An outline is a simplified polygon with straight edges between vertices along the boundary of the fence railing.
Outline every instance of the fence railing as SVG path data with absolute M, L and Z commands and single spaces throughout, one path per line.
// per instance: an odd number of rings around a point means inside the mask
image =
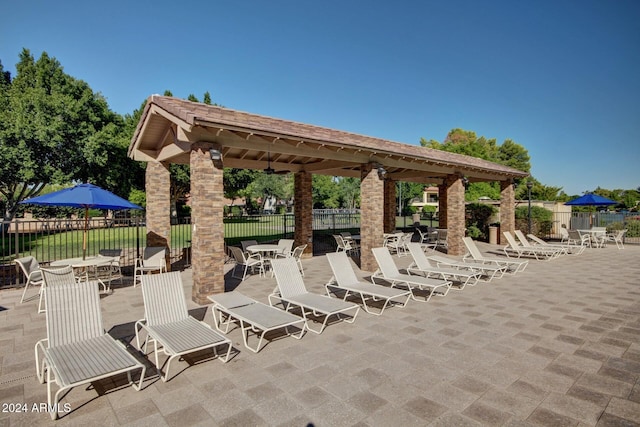
M 56 260 L 82 256 L 83 249 L 84 220 L 68 219 L 24 220 L 17 219 L 0 227 L 0 286 L 16 283 L 18 279 L 13 261 L 17 258 L 31 255 L 44 265 Z M 131 267 L 146 245 L 146 225 L 143 218 L 133 218 L 111 219 L 100 218 L 89 220 L 87 231 L 87 256 L 97 255 L 100 249 L 122 249 L 123 256 L 121 262 L 124 268 Z M 282 215 L 256 215 L 224 218 L 225 230 L 225 242 L 229 245 L 235 245 L 246 239 L 254 239 L 260 242 L 276 241 L 281 238 L 292 238 L 294 234 L 294 214 Z M 352 212 L 324 212 L 314 213 L 313 219 L 314 235 L 314 253 L 324 252 L 336 248 L 331 235 L 341 231 L 356 231 L 360 226 L 360 214 Z M 170 256 L 172 263 L 186 262 L 191 244 L 191 218 L 172 219 Z

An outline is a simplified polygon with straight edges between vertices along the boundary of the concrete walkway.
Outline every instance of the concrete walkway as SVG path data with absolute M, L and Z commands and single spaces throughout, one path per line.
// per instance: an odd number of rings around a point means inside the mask
M 289 338 L 272 341 L 257 355 L 244 348 L 239 330 L 229 334 L 239 354 L 225 365 L 214 359 L 190 366 L 186 361 L 176 362 L 171 371 L 176 374 L 167 384 L 151 376 L 140 393 L 128 387 L 99 395 L 94 388 L 73 390 L 62 400 L 73 409 L 55 425 L 226 426 L 279 425 L 297 426 L 492 425 L 601 426 L 640 425 L 640 246 L 628 245 L 623 251 L 611 246 L 601 249 L 588 249 L 580 256 L 566 256 L 549 262 L 533 260 L 524 272 L 437 297 L 426 303 L 410 301 L 406 308 L 390 308 L 380 317 L 361 312 L 354 324 L 334 323 L 321 335 L 307 333 L 300 341 Z M 48 414 L 33 411 L 33 404 L 46 403 L 46 387 L 35 380 L 34 342 L 46 336 L 44 315 L 36 313 L 37 301 L 19 304 L 20 290 L 0 291 L 0 426 L 53 425 Z M 126 286 L 102 298 L 105 328 L 114 336 L 133 344 L 133 323 L 144 315 L 140 289 Z M 331 274 L 324 256 L 304 261 L 308 288 L 321 293 Z M 275 285 L 275 278 L 249 278 L 236 289 L 263 302 Z M 211 310 L 189 303 L 193 314 L 212 324 Z M 190 269 L 183 272 L 186 295 L 191 296 Z M 408 265 L 408 257 L 393 257 L 400 267 Z M 484 252 L 499 249 L 479 243 Z M 10 404 L 26 405 L 26 414 Z

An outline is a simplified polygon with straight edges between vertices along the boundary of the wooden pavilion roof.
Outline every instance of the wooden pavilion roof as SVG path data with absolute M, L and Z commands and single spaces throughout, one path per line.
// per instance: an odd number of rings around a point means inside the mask
M 316 174 L 360 177 L 360 165 L 371 162 L 378 163 L 386 169 L 389 179 L 439 184 L 446 175 L 455 174 L 465 175 L 470 181 L 500 181 L 529 176 L 526 172 L 477 158 L 328 128 L 280 119 L 165 96 L 151 95 L 148 100 L 129 147 L 129 156 L 139 161 L 162 161 L 172 163 L 188 163 L 191 144 L 198 142 L 209 142 L 215 144 L 221 149 L 224 167 L 255 169 L 265 169 L 269 165 L 277 172 L 292 172 L 305 171 Z

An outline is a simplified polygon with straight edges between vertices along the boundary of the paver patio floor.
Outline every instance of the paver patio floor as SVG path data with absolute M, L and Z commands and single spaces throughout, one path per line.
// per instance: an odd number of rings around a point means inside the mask
M 588 249 L 580 256 L 565 256 L 549 262 L 532 260 L 524 272 L 456 291 L 427 303 L 412 301 L 404 308 L 391 307 L 380 317 L 361 312 L 354 324 L 334 323 L 320 335 L 308 333 L 300 340 L 286 338 L 272 341 L 257 355 L 244 348 L 238 329 L 228 334 L 239 352 L 227 365 L 214 359 L 191 365 L 182 360 L 171 367 L 175 376 L 166 384 L 149 374 L 142 392 L 126 387 L 99 395 L 94 388 L 73 390 L 62 400 L 71 404 L 72 411 L 54 424 L 58 425 L 203 426 L 263 425 L 314 426 L 468 425 L 625 426 L 640 425 L 640 245 L 629 245 L 622 251 L 611 245 L 601 249 Z M 20 290 L 0 290 L 0 426 L 53 425 L 48 414 L 31 411 L 34 403 L 46 402 L 46 387 L 35 379 L 34 344 L 46 335 L 44 315 L 36 313 L 37 300 L 19 305 Z M 102 298 L 105 328 L 115 337 L 133 345 L 133 323 L 144 316 L 140 289 L 126 286 Z M 321 293 L 331 274 L 325 256 L 303 261 L 308 289 Z M 267 274 L 267 278 L 250 277 L 236 289 L 265 303 L 276 281 Z M 190 303 L 192 314 L 212 324 L 211 308 Z M 191 294 L 191 271 L 182 272 L 187 297 Z M 10 404 L 27 404 L 27 413 L 18 413 Z M 409 257 L 393 257 L 401 268 L 409 263 Z M 478 244 L 483 251 L 495 251 L 498 247 Z

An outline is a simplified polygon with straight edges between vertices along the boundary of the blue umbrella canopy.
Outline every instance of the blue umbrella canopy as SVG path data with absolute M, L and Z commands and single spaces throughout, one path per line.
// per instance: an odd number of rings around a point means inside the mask
M 142 209 L 141 207 L 126 200 L 110 192 L 92 184 L 81 184 L 73 187 L 35 197 L 21 201 L 20 203 L 41 205 L 48 206 L 63 206 L 81 208 L 107 209 L 111 210 L 134 209 Z
M 586 206 L 599 206 L 614 205 L 619 203 L 617 202 L 602 196 L 595 194 L 591 193 L 587 193 L 587 194 L 572 200 L 565 203 L 565 205 Z
M 62 206 L 80 208 L 85 208 L 85 218 L 83 238 L 83 260 L 86 256 L 87 232 L 89 219 L 88 212 L 89 208 L 98 209 L 118 210 L 131 209 L 142 209 L 141 207 L 126 200 L 106 190 L 94 185 L 88 183 L 77 185 L 73 187 L 35 197 L 21 201 L 20 203 L 48 206 Z

